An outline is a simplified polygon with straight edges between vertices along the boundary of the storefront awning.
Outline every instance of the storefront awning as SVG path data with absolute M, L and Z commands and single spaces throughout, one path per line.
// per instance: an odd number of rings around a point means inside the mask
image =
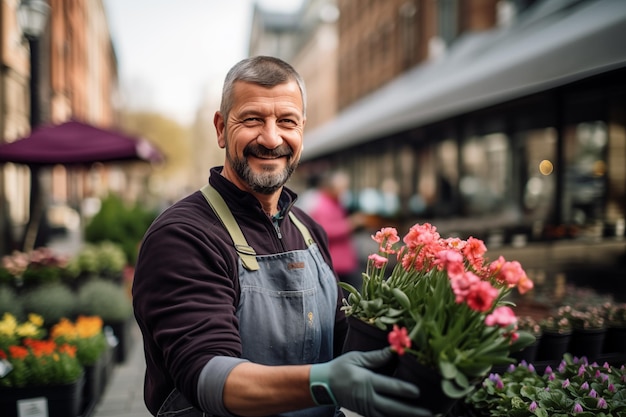
M 303 160 L 311 159 L 359 144 L 450 117 L 563 85 L 598 74 L 626 66 L 626 3 L 622 0 L 548 0 L 540 3 L 510 26 L 475 34 L 468 34 L 458 40 L 445 56 L 415 68 L 357 102 L 342 112 L 333 120 L 306 134 Z

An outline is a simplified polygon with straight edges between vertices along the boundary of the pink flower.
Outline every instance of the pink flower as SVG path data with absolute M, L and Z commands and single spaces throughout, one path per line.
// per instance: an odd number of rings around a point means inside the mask
M 376 254 L 372 254 L 368 256 L 368 259 L 372 261 L 375 268 L 379 269 L 383 267 L 388 261 L 388 259 L 380 255 Z
M 393 249 L 393 245 L 400 240 L 396 229 L 392 227 L 384 227 L 374 235 L 370 237 L 379 244 L 379 250 L 384 253 L 392 254 L 396 252 Z
M 479 282 L 480 282 L 480 278 L 474 274 L 470 272 L 466 272 L 459 276 L 450 276 L 451 285 L 454 293 L 456 297 L 456 303 L 460 304 L 466 300 L 469 294 L 472 287 Z
M 474 268 L 478 269 L 482 268 L 485 253 L 487 249 L 483 241 L 479 239 L 470 236 L 467 240 L 467 244 L 462 248 L 463 254 Z
M 497 308 L 485 318 L 485 324 L 488 326 L 494 326 L 507 327 L 513 325 L 517 323 L 517 318 L 514 312 L 510 307 L 506 306 L 497 307 Z
M 414 249 L 424 244 L 428 244 L 439 240 L 440 236 L 438 232 L 436 232 L 436 227 L 428 223 L 425 223 L 422 225 L 417 224 L 411 227 L 409 231 L 402 240 L 410 249 Z
M 436 258 L 435 263 L 438 267 L 446 269 L 450 277 L 463 275 L 464 271 L 463 257 L 460 253 L 453 250 L 442 250 L 436 253 Z
M 476 311 L 485 312 L 492 308 L 494 302 L 498 295 L 498 290 L 492 286 L 489 282 L 481 281 L 471 287 L 468 295 L 466 301 L 470 308 Z
M 405 349 L 411 347 L 411 340 L 408 335 L 407 329 L 404 327 L 400 328 L 394 324 L 392 331 L 388 335 L 388 341 L 391 346 L 392 350 L 396 351 L 399 355 L 403 355 L 405 353 Z

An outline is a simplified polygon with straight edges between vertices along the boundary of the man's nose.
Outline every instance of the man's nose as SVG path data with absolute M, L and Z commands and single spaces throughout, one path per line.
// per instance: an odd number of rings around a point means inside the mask
M 280 134 L 280 131 L 277 125 L 276 121 L 267 121 L 264 125 L 256 141 L 268 149 L 275 149 L 283 143 L 283 140 Z

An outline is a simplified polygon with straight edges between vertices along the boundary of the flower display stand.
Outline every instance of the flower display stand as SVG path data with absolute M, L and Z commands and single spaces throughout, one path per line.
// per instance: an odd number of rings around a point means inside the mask
M 73 383 L 62 385 L 14 388 L 0 388 L 0 409 L 3 417 L 25 417 L 36 416 L 59 417 L 78 417 L 81 412 L 81 404 L 84 382 L 84 375 Z

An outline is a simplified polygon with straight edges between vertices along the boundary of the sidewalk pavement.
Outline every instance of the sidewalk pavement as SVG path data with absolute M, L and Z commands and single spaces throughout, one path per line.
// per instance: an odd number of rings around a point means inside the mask
M 143 401 L 143 388 L 145 365 L 141 335 L 138 327 L 134 325 L 133 332 L 133 344 L 125 362 L 117 364 L 114 368 L 110 379 L 103 395 L 91 414 L 91 417 L 151 417 Z

